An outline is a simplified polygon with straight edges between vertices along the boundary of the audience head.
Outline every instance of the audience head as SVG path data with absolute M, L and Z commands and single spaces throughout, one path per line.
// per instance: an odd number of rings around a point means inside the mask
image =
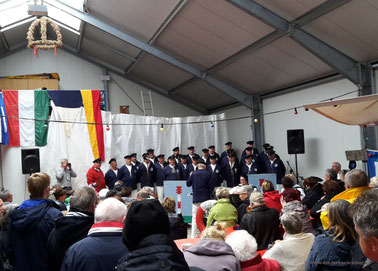
M 345 179 L 344 181 L 347 189 L 349 189 L 359 187 L 368 186 L 368 178 L 366 174 L 366 173 L 359 169 L 353 169 L 346 174 Z
M 287 203 L 293 201 L 298 200 L 298 201 L 300 200 L 300 196 L 298 191 L 296 189 L 290 188 L 286 188 L 282 193 L 282 200 Z
M 83 187 L 78 190 L 76 190 L 70 199 L 70 210 L 74 211 L 76 210 L 85 212 L 94 213 L 94 211 L 98 202 L 98 198 L 96 194 L 95 190 L 89 187 Z
M 289 234 L 297 234 L 302 232 L 302 220 L 299 214 L 295 212 L 287 212 L 283 214 L 282 215 L 280 218 L 281 223 L 285 231 Z
M 108 198 L 98 204 L 97 208 L 95 210 L 95 223 L 97 223 L 107 221 L 111 221 L 124 223 L 125 218 L 127 211 L 126 205 L 118 200 L 114 198 Z
M 122 197 L 130 197 L 132 193 L 132 188 L 125 186 L 126 187 L 122 187 L 121 194 Z
M 378 199 L 378 189 L 373 189 L 371 190 L 365 191 L 354 201 L 352 205 L 353 217 L 355 228 L 360 237 L 359 240 L 361 248 L 365 256 L 375 262 L 378 262 Z
M 239 194 L 240 199 L 243 201 L 247 198 L 250 197 L 250 196 L 253 191 L 253 187 L 250 185 L 246 185 L 242 186 L 240 191 Z
M 114 184 L 114 189 L 118 190 L 116 191 L 121 191 L 124 186 L 123 185 L 123 181 L 121 180 L 117 180 Z
M 338 173 L 341 169 L 341 164 L 338 162 L 333 162 L 332 165 L 332 169 Z
M 143 190 L 139 190 L 141 191 L 137 192 L 136 197 L 136 201 L 140 201 L 146 199 L 150 199 L 150 195 L 151 197 L 150 193 L 149 193 L 145 190 L 141 189 Z
M 244 186 L 244 185 L 248 185 L 248 176 L 245 174 L 241 174 L 240 179 L 240 184 Z
M 252 192 L 250 196 L 250 202 L 251 206 L 254 205 L 260 205 L 265 204 L 265 200 L 262 193 L 258 192 Z
M 324 178 L 325 178 L 325 181 L 333 180 L 336 181 L 337 179 L 337 172 L 331 168 L 332 169 L 328 169 L 326 170 Z
M 0 197 L 0 217 L 2 217 L 3 216 L 6 209 L 6 208 L 2 199 Z
M 41 198 L 47 199 L 49 197 L 50 185 L 50 176 L 45 173 L 33 173 L 28 179 L 27 183 L 28 189 L 30 196 L 32 199 Z
M 378 188 L 378 177 L 376 176 L 370 179 L 369 187 L 372 188 Z
M 198 169 L 203 170 L 207 169 L 206 168 L 206 164 L 202 163 L 199 163 L 198 165 Z
M 257 254 L 256 252 L 258 247 L 255 238 L 251 235 L 245 230 L 239 230 L 233 232 L 227 236 L 226 240 L 225 240 L 228 245 L 230 245 L 234 253 L 236 258 L 241 262 L 243 262 L 251 259 L 255 257 Z
M 99 195 L 99 199 L 102 200 L 104 200 L 105 199 L 107 194 L 109 191 L 109 189 L 105 188 L 103 189 L 101 189 L 98 194 Z
M 322 189 L 324 193 L 324 194 L 335 195 L 339 192 L 340 188 L 339 184 L 335 181 L 331 180 L 323 183 Z
M 294 186 L 294 182 L 290 176 L 285 175 L 282 179 L 281 181 L 282 181 L 283 188 L 287 189 L 288 188 L 292 188 Z
M 356 241 L 356 234 L 354 229 L 354 225 L 350 210 L 351 204 L 345 200 L 340 199 L 330 203 L 327 208 L 328 212 L 328 217 L 330 225 L 329 230 L 334 236 L 333 241 L 337 242 L 352 241 Z
M 66 199 L 67 194 L 65 190 L 62 188 L 56 188 L 53 194 L 56 200 L 62 202 Z
M 0 198 L 1 198 L 3 202 L 12 202 L 13 200 L 13 194 L 8 190 L 6 189 L 0 193 Z
M 118 190 L 113 189 L 111 190 L 109 190 L 106 195 L 106 198 L 114 198 L 121 201 L 122 202 L 123 202 L 120 192 L 116 191 Z
M 169 197 L 164 198 L 162 204 L 162 205 L 167 212 L 168 213 L 174 213 L 172 214 L 176 213 L 176 203 L 174 199 L 174 198 L 169 196 Z
M 262 192 L 265 193 L 271 191 L 275 191 L 274 186 L 272 182 L 268 180 L 266 180 L 262 183 L 261 188 L 262 186 Z
M 305 185 L 307 189 L 311 189 L 317 185 L 318 183 L 322 181 L 321 179 L 317 177 L 312 176 L 307 178 L 304 181 L 304 185 Z
M 346 169 L 343 169 L 338 172 L 340 180 L 344 182 L 345 180 L 345 175 L 350 171 Z
M 134 251 L 142 240 L 147 237 L 154 234 L 163 234 L 170 235 L 170 224 L 167 212 L 165 210 L 158 200 L 150 200 L 134 201 L 131 205 L 126 217 L 125 225 L 123 229 L 123 241 L 126 246 L 130 251 Z
M 151 195 L 154 195 L 154 188 L 149 186 L 146 186 L 142 187 L 142 190 L 144 190 Z
M 225 238 L 227 234 L 225 230 L 226 226 L 226 223 L 222 222 L 216 222 L 213 226 L 207 227 L 201 234 L 201 239 L 213 239 L 221 241 L 225 241 Z
M 220 187 L 216 189 L 216 197 L 217 199 L 228 198 L 230 197 L 230 193 L 228 188 L 222 187 Z

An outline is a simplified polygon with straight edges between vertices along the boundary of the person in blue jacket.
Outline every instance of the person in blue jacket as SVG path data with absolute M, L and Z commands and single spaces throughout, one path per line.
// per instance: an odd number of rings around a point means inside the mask
M 209 157 L 210 157 L 214 156 L 216 160 L 216 163 L 219 164 L 220 164 L 220 158 L 219 154 L 215 152 L 215 146 L 213 145 L 211 145 L 208 147 L 209 151 Z
M 277 184 L 282 184 L 281 178 L 285 176 L 286 169 L 282 161 L 279 157 L 277 157 L 274 150 L 269 150 L 268 153 L 269 160 L 270 164 L 267 172 L 265 173 L 276 173 L 277 179 Z
M 183 180 L 187 180 L 189 176 L 188 166 L 189 166 L 187 162 L 187 155 L 180 155 L 180 159 L 179 168 L 181 172 L 181 179 Z
M 254 159 L 257 159 L 259 155 L 258 149 L 254 148 L 254 141 L 252 140 L 246 142 L 247 146 L 247 147 L 244 151 L 243 150 L 242 157 L 248 155 L 247 153 L 246 155 L 246 150 L 247 148 L 250 149 L 251 151 L 250 155 L 251 153 Z M 243 160 L 242 158 L 241 161 Z
M 210 159 L 210 163 L 211 164 L 207 165 L 207 171 L 209 171 L 211 175 L 210 179 L 211 191 L 214 191 L 214 188 L 217 187 L 221 186 L 221 185 L 223 181 L 221 173 L 221 169 L 220 165 L 217 164 L 216 157 L 214 156 L 210 156 L 209 161 Z
M 141 187 L 148 186 L 152 187 L 155 183 L 156 173 L 156 168 L 149 158 L 147 153 L 144 153 L 142 157 L 143 157 L 143 163 L 140 164 L 137 171 L 137 174 Z
M 111 158 L 109 161 L 110 169 L 106 172 L 105 176 L 105 180 L 106 184 L 109 189 L 110 190 L 114 188 L 114 185 L 117 180 L 117 175 L 118 171 L 117 162 L 115 158 Z
M 156 157 L 154 153 L 154 149 L 150 148 L 151 149 L 147 149 L 146 151 L 148 155 L 148 156 L 152 163 L 156 163 L 158 162 L 158 158 Z
M 198 168 L 198 166 L 200 159 L 199 155 L 195 154 L 192 157 L 192 163 L 189 164 L 187 170 L 187 171 L 190 176 L 190 173 L 197 170 Z
M 258 173 L 258 169 L 257 162 L 253 157 L 251 154 L 244 157 L 245 162 L 244 163 L 241 167 L 240 173 L 243 174 L 247 174 L 245 175 L 252 174 L 256 174 Z
M 180 161 L 180 149 L 177 145 L 177 147 L 174 147 L 172 150 L 173 154 L 172 155 L 175 159 L 176 160 L 176 164 L 178 164 Z
M 190 164 L 192 163 L 193 156 L 198 155 L 195 152 L 195 148 L 194 146 L 190 146 L 187 148 L 188 152 L 187 159 L 187 163 Z
M 232 142 L 226 142 L 225 145 L 225 151 L 222 152 L 220 158 L 222 162 L 223 158 L 228 156 L 228 151 L 232 149 Z
M 165 177 L 164 173 L 164 169 L 168 164 L 165 160 L 165 155 L 163 154 L 159 154 L 157 157 L 158 161 L 155 163 L 156 173 L 156 189 L 158 196 L 159 201 L 161 202 L 163 201 L 164 193 L 164 187 L 163 189 Z
M 262 173 L 267 173 L 268 169 L 267 164 L 268 166 L 269 158 L 267 152 L 268 152 L 270 145 L 269 143 L 266 143 L 262 145 L 264 150 L 259 154 L 258 159 L 258 165 L 259 169 L 258 171 Z
M 181 178 L 181 172 L 179 167 L 176 163 L 175 157 L 174 156 L 170 156 L 168 159 L 169 164 L 164 168 L 164 180 L 180 180 Z
M 200 158 L 199 162 L 202 162 L 206 164 L 207 165 L 211 164 L 210 163 L 209 158 L 209 149 L 205 148 L 203 149 L 202 150 L 202 156 Z
M 88 236 L 72 245 L 67 251 L 65 255 L 61 269 L 61 271 L 75 271 L 98 270 L 115 270 L 119 259 L 129 251 L 123 244 L 122 232 L 127 211 L 127 208 L 125 204 L 116 199 L 111 197 L 104 200 L 95 208 L 95 222 L 88 232 Z
M 227 187 L 232 187 L 236 186 L 239 182 L 239 166 L 236 160 L 236 156 L 234 153 L 230 153 L 228 157 L 224 158 L 223 161 L 224 161 L 222 165 L 221 164 L 222 171 L 222 175 L 223 179 L 227 182 Z M 229 159 L 228 160 L 227 163 L 225 159 Z
M 47 258 L 47 243 L 49 235 L 54 227 L 56 219 L 64 216 L 58 209 L 58 205 L 53 201 L 48 199 L 50 190 L 50 176 L 44 173 L 34 173 L 28 178 L 27 185 L 30 195 L 30 199 L 23 201 L 20 206 L 13 211 L 9 216 L 10 220 L 8 227 L 8 235 L 9 257 L 14 271 L 22 270 L 23 271 L 48 271 Z
M 136 195 L 137 191 L 137 171 L 135 167 L 131 164 L 131 155 L 127 155 L 125 156 L 124 157 L 125 161 L 125 165 L 122 166 L 118 171 L 117 178 L 123 182 L 123 186 L 126 186 L 132 188 L 132 195 L 133 199 Z
M 209 200 L 212 192 L 211 189 L 210 179 L 211 177 L 210 173 L 206 169 L 206 165 L 201 162 L 198 166 L 198 170 L 192 172 L 189 177 L 187 181 L 187 186 L 192 188 L 193 193 L 192 216 L 192 230 L 191 237 L 195 238 L 199 235 L 196 221 L 196 214 L 199 207 L 202 202 Z

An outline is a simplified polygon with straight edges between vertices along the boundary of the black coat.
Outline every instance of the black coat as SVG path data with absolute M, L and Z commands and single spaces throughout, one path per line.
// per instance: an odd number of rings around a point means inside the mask
M 88 213 L 87 216 L 67 216 L 59 218 L 56 222 L 55 228 L 51 232 L 49 236 L 47 245 L 48 251 L 47 257 L 48 263 L 48 270 L 52 271 L 56 270 L 59 271 L 64 258 L 65 253 L 69 247 L 73 244 L 86 237 L 90 228 L 94 222 L 94 218 L 93 214 Z
M 250 202 L 249 198 L 246 198 L 245 200 L 241 202 L 239 206 L 237 207 L 238 217 L 238 223 L 240 224 L 243 217 L 247 212 L 247 208 L 250 204 Z
M 212 165 L 207 165 L 207 171 L 211 174 L 210 181 L 211 187 L 211 191 L 213 191 L 215 187 L 221 186 L 221 185 L 223 181 L 221 173 L 221 168 L 217 163 L 214 169 L 214 173 L 211 166 Z
M 268 160 L 269 166 L 266 173 L 276 173 L 277 180 L 277 184 L 282 184 L 282 180 L 280 180 L 284 177 L 286 170 L 286 169 L 281 159 L 276 155 L 276 158 L 272 164 L 270 161 L 271 160 Z
M 331 202 L 329 201 L 336 195 L 333 193 L 329 194 L 326 194 L 323 199 L 320 200 L 316 203 L 314 205 L 311 209 L 310 213 L 311 217 L 315 219 L 315 222 L 314 229 L 316 229 L 322 226 L 320 218 L 321 212 L 319 212 L 324 204 Z
M 312 189 L 308 190 L 305 196 L 302 201 L 303 205 L 307 205 L 306 206 L 309 211 L 324 195 L 322 188 L 322 184 L 318 183 Z
M 170 165 L 167 165 L 164 169 L 164 175 L 165 179 L 163 180 L 181 180 L 182 173 L 181 172 L 180 167 L 176 164 L 173 169 L 172 167 L 171 169 Z
M 189 164 L 186 164 L 186 168 L 183 164 L 179 163 L 178 165 L 181 172 L 181 176 L 182 180 L 187 180 L 189 176 L 189 173 L 188 168 Z
M 155 162 L 156 174 L 155 181 L 157 186 L 163 186 L 164 184 L 165 177 L 164 174 L 164 169 L 168 164 L 167 162 L 163 162 L 163 168 L 158 161 L 156 164 Z
M 109 169 L 105 174 L 105 180 L 107 187 L 108 185 L 109 190 L 113 189 L 114 187 L 115 182 L 118 180 L 116 173 L 111 169 Z
M 141 187 L 148 186 L 153 187 L 154 183 L 155 183 L 156 173 L 156 169 L 155 165 L 151 162 L 150 162 L 147 170 L 145 164 L 143 163 L 140 164 L 137 171 L 138 183 L 140 182 L 141 183 Z
M 280 223 L 279 218 L 279 214 L 277 210 L 273 208 L 268 208 L 265 204 L 258 206 L 254 207 L 250 212 L 245 214 L 242 219 L 240 225 L 240 229 L 246 230 L 253 236 L 254 236 L 258 245 L 258 250 L 263 250 L 267 249 L 268 245 L 272 243 L 276 240 L 281 239 L 279 227 Z
M 230 164 L 227 160 L 227 163 L 223 163 L 222 167 L 221 165 L 222 171 L 222 176 L 225 181 L 226 179 L 227 187 L 233 187 L 239 184 L 240 180 L 239 179 L 239 164 L 235 161 L 234 166 L 233 164 L 232 170 Z
M 201 170 L 197 170 L 192 173 L 189 177 L 186 183 L 188 187 L 192 187 L 193 195 L 193 203 L 198 203 L 203 202 L 210 199 L 211 193 L 210 174 L 207 170 L 203 169 Z
M 170 236 L 172 239 L 173 240 L 179 239 L 183 239 L 187 238 L 187 228 L 185 225 L 183 218 L 181 214 L 177 215 L 173 214 L 169 214 L 170 228 Z
M 168 235 L 160 234 L 154 234 L 143 239 L 138 245 L 136 250 L 128 253 L 118 261 L 117 271 L 141 271 L 152 270 L 156 271 L 161 270 L 179 270 L 186 271 L 190 270 L 181 251 L 177 247 L 176 245 Z
M 122 167 L 118 169 L 117 179 L 123 181 L 123 186 L 127 186 L 133 189 L 133 190 L 137 189 L 137 170 L 135 166 L 131 166 L 131 173 L 128 169 L 126 165 L 123 165 Z

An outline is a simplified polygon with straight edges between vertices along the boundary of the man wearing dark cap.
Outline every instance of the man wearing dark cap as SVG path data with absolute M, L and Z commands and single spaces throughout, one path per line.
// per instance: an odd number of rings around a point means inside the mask
M 245 157 L 249 155 L 252 155 L 253 149 L 251 147 L 247 147 L 243 152 L 242 156 L 241 157 L 240 164 L 240 168 L 242 168 L 244 166 L 245 162 Z M 256 158 L 255 160 L 257 160 Z
M 169 163 L 164 169 L 164 180 L 181 180 L 181 172 L 179 167 L 176 163 L 175 157 L 174 156 L 170 156 L 168 159 L 168 163 Z
M 206 164 L 207 165 L 211 164 L 210 163 L 209 156 L 208 152 L 209 154 L 209 149 L 205 148 L 203 149 L 202 150 L 202 155 L 199 161 L 200 162 L 202 162 Z
M 279 157 L 277 157 L 274 150 L 273 149 L 269 149 L 271 150 L 268 150 L 268 154 L 270 165 L 267 173 L 276 173 L 277 177 L 277 184 L 281 185 L 282 183 L 281 179 L 285 176 L 286 169 L 282 161 Z
M 199 234 L 196 222 L 196 214 L 199 207 L 202 202 L 209 200 L 212 192 L 211 189 L 210 177 L 211 177 L 210 173 L 206 169 L 206 165 L 203 163 L 198 163 L 198 170 L 192 172 L 189 177 L 187 181 L 187 186 L 192 188 L 193 193 L 192 216 L 192 228 L 191 237 L 196 238 Z
M 200 158 L 200 156 L 196 154 L 194 154 L 192 158 L 192 163 L 188 165 L 188 166 L 187 170 L 189 175 L 190 175 L 190 173 L 197 170 L 198 165 Z
M 126 217 L 125 225 L 123 229 L 123 242 L 129 251 L 125 256 L 120 259 L 117 268 L 118 271 L 154 270 L 179 270 L 188 271 L 190 270 L 181 251 L 177 247 L 170 237 L 170 226 L 168 214 L 157 200 L 147 199 L 146 200 L 138 201 L 132 203 Z
M 106 184 L 103 172 L 101 170 L 101 164 L 102 162 L 100 158 L 93 160 L 93 165 L 88 171 L 86 176 L 87 178 L 87 183 L 90 187 L 91 186 L 98 192 L 102 189 L 106 188 Z
M 155 182 L 156 187 L 156 191 L 160 202 L 162 202 L 164 195 L 164 188 L 163 190 L 165 176 L 164 173 L 164 169 L 168 164 L 165 160 L 165 155 L 163 154 L 161 154 L 157 156 L 158 161 L 155 163 L 156 171 L 156 184 Z
M 270 147 L 270 145 L 269 143 L 265 143 L 264 145 L 263 143 L 263 151 L 259 154 L 258 159 L 257 158 L 258 164 L 259 172 L 263 173 L 267 173 L 269 166 L 268 168 L 269 162 L 269 158 L 267 154 L 268 151 Z
M 252 148 L 252 153 L 250 154 L 252 154 L 254 159 L 257 159 L 259 155 L 259 153 L 257 149 L 255 148 L 254 147 L 254 142 L 255 141 L 251 140 L 246 142 L 247 146 L 247 148 Z M 246 157 L 245 149 L 242 154 L 243 159 L 242 157 L 241 162 L 244 158 L 245 155 Z
M 149 158 L 147 153 L 144 153 L 142 157 L 143 157 L 143 161 L 138 168 L 137 172 L 138 182 L 140 183 L 141 187 L 148 186 L 153 187 L 155 183 L 156 173 L 156 169 L 155 164 L 151 162 Z
M 194 146 L 190 146 L 186 149 L 188 149 L 187 162 L 189 164 L 191 164 L 192 163 L 192 159 L 195 154 L 196 156 L 195 152 L 195 148 Z
M 214 156 L 216 160 L 217 164 L 220 164 L 220 158 L 219 154 L 215 152 L 215 146 L 213 145 L 211 145 L 208 147 L 209 151 L 209 157 L 210 157 Z
M 223 161 L 228 161 L 222 164 L 222 175 L 227 184 L 227 187 L 232 187 L 236 186 L 239 182 L 239 174 L 238 170 L 239 166 L 237 160 L 236 162 L 236 157 L 235 153 L 231 152 L 229 154 Z
M 244 157 L 244 163 L 241 167 L 240 174 L 246 174 L 244 175 L 253 174 L 257 174 L 258 172 L 257 162 L 252 155 L 253 154 L 249 154 Z
M 176 160 L 176 164 L 178 164 L 180 161 L 180 150 L 178 146 L 172 149 L 173 153 L 172 155 L 175 159 Z
M 180 160 L 179 167 L 181 172 L 181 176 L 182 180 L 187 180 L 189 176 L 187 160 L 187 155 L 180 155 Z
M 232 142 L 226 142 L 225 145 L 225 149 L 226 147 L 225 151 L 223 151 L 220 158 L 221 160 L 221 162 L 224 157 L 227 157 L 228 153 L 226 152 L 231 149 L 232 149 Z
M 117 177 L 118 170 L 117 166 L 117 162 L 115 158 L 111 158 L 109 162 L 110 168 L 106 173 L 105 176 L 105 180 L 106 184 L 109 189 L 110 190 L 114 188 L 114 183 L 118 180 Z
M 128 155 L 124 156 L 125 160 L 125 164 L 118 170 L 117 179 L 122 181 L 124 186 L 130 187 L 132 190 L 132 198 L 135 198 L 137 191 L 137 172 L 136 168 L 132 165 L 131 160 L 131 155 Z
M 131 158 L 131 163 L 135 168 L 137 172 L 138 170 L 138 169 L 141 163 L 137 160 L 137 155 L 136 153 L 132 153 L 130 154 Z M 137 190 L 138 192 L 141 188 L 141 184 L 139 179 L 137 175 Z
M 209 171 L 211 175 L 210 181 L 211 187 L 211 191 L 214 191 L 214 188 L 217 187 L 221 186 L 221 185 L 223 181 L 221 173 L 221 167 L 218 163 L 217 165 L 216 157 L 211 155 L 209 159 L 210 163 L 211 164 L 207 165 L 207 171 Z
M 151 149 L 147 149 L 147 151 L 146 151 L 148 155 L 150 160 L 151 160 L 151 162 L 155 164 L 158 160 L 157 161 L 157 157 L 155 157 L 154 153 L 154 149 L 150 148 Z

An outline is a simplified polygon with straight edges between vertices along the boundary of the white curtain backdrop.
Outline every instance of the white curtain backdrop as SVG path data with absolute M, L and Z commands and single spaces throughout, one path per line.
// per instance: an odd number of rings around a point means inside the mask
M 170 156 L 174 147 L 179 146 L 181 153 L 187 153 L 187 147 L 192 145 L 196 147 L 196 153 L 201 154 L 202 148 L 206 148 L 210 145 L 215 145 L 219 153 L 223 149 L 223 145 L 228 139 L 226 121 L 214 122 L 217 120 L 221 120 L 225 119 L 225 114 L 205 116 L 199 116 L 179 118 L 149 117 L 124 114 L 115 114 L 113 115 L 109 112 L 102 111 L 102 117 L 103 123 L 109 123 L 109 131 L 104 124 L 105 161 L 102 166 L 104 174 L 109 168 L 108 162 L 112 157 L 116 158 L 120 168 L 124 163 L 124 155 L 136 152 L 138 155 L 138 160 L 141 161 L 141 155 L 149 148 L 155 149 L 156 156 L 161 153 Z M 47 146 L 40 149 L 41 161 L 41 172 L 45 172 L 52 177 L 51 183 L 56 184 L 55 171 L 60 165 L 60 160 L 67 157 L 78 177 L 72 180 L 73 189 L 77 189 L 81 186 L 86 185 L 86 175 L 87 171 L 92 165 L 94 158 L 90 144 L 87 125 L 85 124 L 73 124 L 70 136 L 66 134 L 63 123 L 50 122 L 47 142 Z M 76 122 L 86 122 L 84 108 L 81 108 L 76 118 Z M 63 116 L 56 110 L 52 111 L 51 120 L 65 120 Z M 184 124 L 190 122 L 198 122 L 205 121 L 205 123 L 191 124 Z M 161 124 L 164 124 L 164 131 L 160 131 Z M 214 123 L 214 127 L 210 126 L 212 120 Z M 154 125 L 141 125 L 143 124 L 156 124 Z

